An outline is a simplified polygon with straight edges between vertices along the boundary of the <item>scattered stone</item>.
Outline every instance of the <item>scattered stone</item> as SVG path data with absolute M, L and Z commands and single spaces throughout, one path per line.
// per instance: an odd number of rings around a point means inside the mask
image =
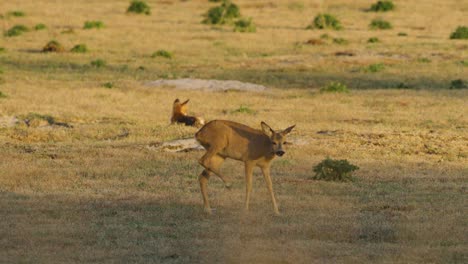
M 168 152 L 185 152 L 197 150 L 204 150 L 204 148 L 193 138 L 187 138 L 185 139 L 181 139 L 175 140 L 159 143 L 153 143 L 148 146 L 148 148 L 156 150 L 160 150 Z

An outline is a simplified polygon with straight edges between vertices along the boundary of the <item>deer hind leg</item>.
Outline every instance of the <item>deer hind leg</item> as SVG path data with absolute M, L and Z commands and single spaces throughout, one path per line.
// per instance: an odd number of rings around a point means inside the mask
M 224 175 L 220 173 L 220 168 L 225 159 L 225 158 L 217 154 L 217 152 L 211 149 L 210 148 L 200 160 L 199 163 L 207 170 L 217 175 L 224 183 L 226 188 L 231 188 L 231 184 Z
M 278 208 L 274 194 L 273 189 L 272 183 L 270 175 L 270 167 L 268 166 L 263 166 L 261 168 L 265 181 L 267 188 L 270 194 L 273 206 L 273 209 L 276 215 L 278 215 L 280 214 Z
M 207 184 L 211 173 L 207 170 L 206 169 L 199 175 L 199 179 L 200 187 L 203 199 L 205 213 L 210 214 L 211 214 L 211 209 L 208 198 L 207 188 Z
M 250 196 L 252 188 L 252 181 L 253 167 L 254 167 L 252 163 L 246 162 L 245 165 L 245 169 L 246 187 L 245 208 L 245 212 L 249 210 L 249 206 Z

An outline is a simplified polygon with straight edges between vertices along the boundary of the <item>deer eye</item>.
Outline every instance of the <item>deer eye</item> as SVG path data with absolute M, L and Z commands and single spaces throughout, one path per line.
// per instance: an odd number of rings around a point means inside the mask
M 276 142 L 272 142 L 273 145 L 277 145 L 277 143 Z

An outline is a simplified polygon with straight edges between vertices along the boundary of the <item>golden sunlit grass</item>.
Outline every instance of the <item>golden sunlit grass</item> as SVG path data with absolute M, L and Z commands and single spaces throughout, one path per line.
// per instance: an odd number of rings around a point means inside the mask
M 466 204 L 468 166 L 466 90 L 449 90 L 451 80 L 466 78 L 467 43 L 462 40 L 449 40 L 450 33 L 465 22 L 468 5 L 455 1 L 395 1 L 396 9 L 383 15 L 365 11 L 374 1 L 237 1 L 243 16 L 253 18 L 257 33 L 238 33 L 230 26 L 214 27 L 201 24 L 202 16 L 213 4 L 203 0 L 175 1 L 147 1 L 151 8 L 151 16 L 126 14 L 130 1 L 41 1 L 1 1 L 0 12 L 18 10 L 26 13 L 24 17 L 6 17 L 0 20 L 3 30 L 20 23 L 31 28 L 40 22 L 47 26 L 46 30 L 28 32 L 16 37 L 2 37 L 0 46 L 6 50 L 0 54 L 0 91 L 7 96 L 0 99 L 0 257 L 3 262 L 63 263 L 68 262 L 281 263 L 348 262 L 355 263 L 463 263 L 467 261 Z M 232 190 L 226 190 L 218 178 L 212 177 L 209 183 L 211 204 L 217 209 L 212 217 L 204 216 L 197 177 L 202 170 L 196 161 L 204 152 L 170 153 L 158 151 L 153 146 L 163 141 L 194 136 L 195 128 L 168 124 L 174 98 L 190 99 L 189 112 L 207 119 L 229 119 L 258 128 L 263 120 L 277 130 L 296 123 L 286 155 L 274 161 L 272 168 L 274 187 L 282 216 L 274 218 L 266 188 L 260 173 L 256 170 L 250 213 L 242 213 L 244 194 L 243 168 L 238 162 L 227 161 L 222 170 L 233 182 Z M 208 92 L 149 87 L 145 83 L 156 79 L 183 77 L 231 79 L 256 82 L 272 87 L 264 92 Z M 343 183 L 315 181 L 313 167 L 327 157 L 345 159 L 360 167 L 352 181 Z M 305 30 L 315 15 L 324 11 L 339 18 L 344 28 L 340 31 Z M 68 50 L 78 43 L 86 43 L 88 53 L 40 53 L 44 45 L 54 38 Z M 308 39 L 319 39 L 323 33 L 348 40 L 349 44 L 306 45 Z M 348 94 L 321 93 L 319 89 L 332 81 L 343 83 L 351 90 Z M 376 16 L 392 22 L 393 29 L 382 32 L 369 31 L 368 25 Z M 82 29 L 84 21 L 103 21 L 105 28 L 90 30 Z M 52 117 L 54 122 L 23 122 L 30 116 Z M 151 56 L 158 49 L 172 53 L 171 59 Z M 383 70 L 374 73 L 365 70 L 376 64 L 384 65 Z M 90 64 L 99 58 L 107 64 L 98 68 Z M 378 37 L 380 43 L 367 44 L 370 37 Z M 334 56 L 338 52 L 352 53 L 356 56 Z M 412 89 L 374 89 L 396 88 L 402 83 Z M 19 124 L 7 125 L 16 116 Z

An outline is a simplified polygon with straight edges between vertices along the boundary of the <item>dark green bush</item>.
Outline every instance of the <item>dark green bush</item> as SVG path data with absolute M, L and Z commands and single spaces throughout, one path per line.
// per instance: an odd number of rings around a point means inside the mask
M 103 83 L 102 86 L 108 89 L 112 89 L 114 86 L 115 85 L 111 82 L 105 82 L 107 83 Z
M 324 92 L 341 93 L 348 93 L 349 91 L 349 90 L 346 85 L 343 84 L 338 82 L 330 82 L 330 83 L 320 89 L 320 92 Z
M 53 41 L 49 41 L 43 48 L 42 51 L 45 52 L 63 52 L 64 50 L 63 46 L 57 41 L 55 40 L 51 40 Z
M 315 173 L 313 179 L 319 180 L 334 181 L 343 181 L 352 180 L 352 172 L 359 169 L 359 167 L 349 163 L 347 160 L 335 160 L 327 158 L 321 162 L 315 166 L 314 166 L 313 170 Z
M 45 24 L 41 23 L 38 24 L 37 23 L 34 27 L 34 30 L 38 31 L 39 30 L 43 30 L 47 28 Z
M 343 28 L 339 20 L 332 15 L 324 13 L 325 14 L 318 14 L 314 19 L 312 25 L 307 26 L 307 29 L 315 29 L 313 28 L 322 29 L 329 29 L 340 30 Z
M 106 64 L 106 62 L 102 59 L 97 59 L 90 62 L 91 66 L 98 68 L 104 67 Z
M 171 52 L 164 50 L 159 50 L 155 52 L 151 55 L 152 58 L 161 57 L 171 59 L 173 56 Z
M 460 26 L 450 35 L 450 39 L 468 39 L 468 27 L 464 26 Z
M 378 64 L 373 64 L 369 65 L 366 69 L 367 72 L 376 73 L 381 71 L 385 69 L 385 65 L 381 63 L 376 63 Z
M 399 36 L 403 37 L 408 36 L 408 34 L 404 32 L 400 32 L 396 35 Z
M 450 89 L 463 89 L 468 88 L 468 86 L 462 79 L 458 79 L 456 80 L 452 80 L 451 82 Z
M 5 36 L 7 37 L 11 37 L 18 36 L 25 32 L 28 32 L 29 30 L 26 26 L 22 25 L 15 25 L 4 33 Z
M 151 9 L 149 5 L 144 1 L 133 0 L 127 10 L 127 13 L 131 13 L 142 14 L 150 15 L 151 13 Z
M 367 42 L 370 43 L 378 43 L 381 41 L 376 37 L 372 37 L 370 38 L 369 38 Z
M 385 12 L 393 10 L 395 6 L 394 5 L 392 1 L 385 0 L 383 1 L 378 1 L 370 6 L 370 11 L 379 12 Z
M 104 27 L 104 23 L 101 21 L 86 21 L 84 24 L 83 29 L 91 29 L 95 28 L 99 29 Z
M 202 22 L 202 23 L 209 24 L 224 24 L 232 21 L 236 18 L 238 18 L 241 16 L 239 7 L 235 4 L 228 0 L 223 0 L 222 4 L 219 6 L 210 8 L 206 14 L 205 13 L 205 18 Z
M 74 46 L 70 51 L 76 53 L 86 53 L 88 50 L 87 46 L 84 44 L 78 44 Z
M 0 47 L 0 53 L 6 52 L 6 48 L 2 47 Z
M 369 26 L 372 29 L 381 29 L 383 30 L 388 29 L 392 29 L 392 27 L 391 23 L 382 19 L 378 18 L 373 20 L 372 20 Z
M 234 31 L 237 32 L 256 32 L 256 27 L 251 18 L 241 18 L 234 23 Z
M 22 17 L 26 16 L 24 15 L 26 14 L 22 11 L 11 11 L 7 13 L 7 16 Z
M 0 98 L 7 98 L 7 95 L 0 91 Z

